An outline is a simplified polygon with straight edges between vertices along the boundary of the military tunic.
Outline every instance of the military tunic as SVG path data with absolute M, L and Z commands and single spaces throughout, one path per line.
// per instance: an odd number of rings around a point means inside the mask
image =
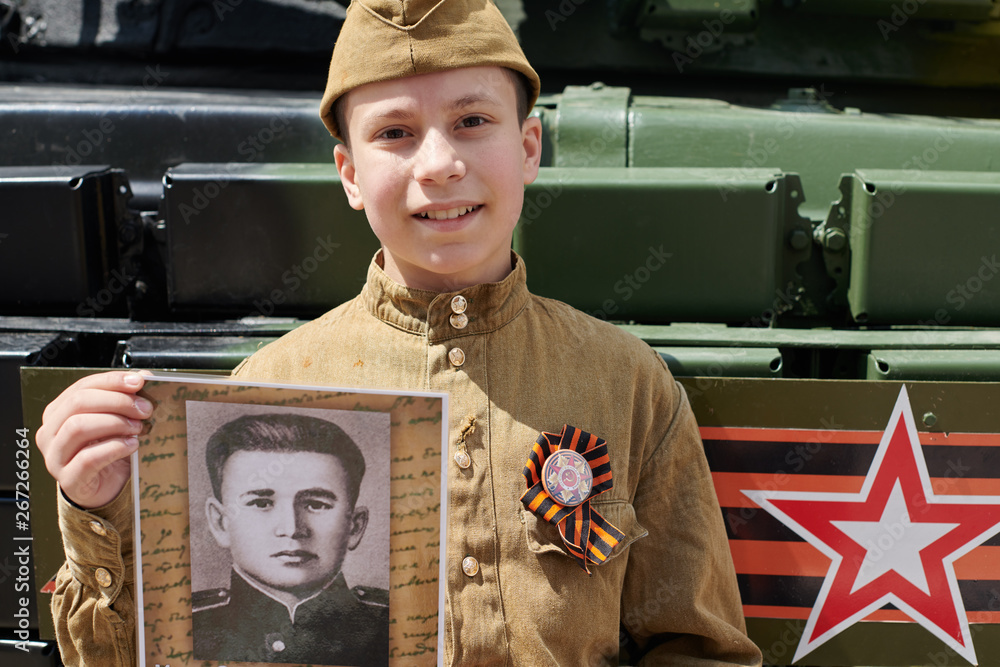
M 233 571 L 230 588 L 196 592 L 193 596 L 194 658 L 227 661 L 351 666 L 386 665 L 388 661 L 388 593 L 384 590 L 362 587 L 349 588 L 341 574 L 320 593 L 290 609 L 252 585 Z
M 255 353 L 234 372 L 239 378 L 287 383 L 449 391 L 449 490 L 444 665 L 614 665 L 624 636 L 644 654 L 639 665 L 760 665 L 761 654 L 745 634 L 741 603 L 722 518 L 693 414 L 683 389 L 674 381 L 661 358 L 642 341 L 565 304 L 528 293 L 524 263 L 516 258 L 512 272 L 502 281 L 443 294 L 407 288 L 390 280 L 374 260 L 361 295 Z M 569 555 L 555 528 L 524 509 L 519 500 L 526 486 L 521 472 L 533 443 L 541 431 L 558 433 L 566 423 L 607 440 L 614 487 L 593 501 L 593 507 L 626 535 L 606 561 L 586 574 Z M 108 624 L 95 607 L 79 603 L 100 595 L 62 577 L 65 601 L 53 601 L 61 644 Z M 131 523 L 121 522 L 122 539 L 131 539 Z M 67 551 L 86 548 L 70 538 Z M 114 503 L 100 512 L 122 514 Z

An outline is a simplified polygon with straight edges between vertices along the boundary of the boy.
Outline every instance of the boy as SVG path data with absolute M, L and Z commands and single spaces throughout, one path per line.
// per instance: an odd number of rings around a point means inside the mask
M 217 543 L 230 551 L 233 563 L 230 588 L 193 592 L 194 658 L 212 660 L 333 665 L 385 665 L 388 658 L 388 593 L 384 590 L 346 586 L 341 568 L 346 552 L 359 546 L 368 522 L 368 508 L 355 506 L 366 463 L 356 444 L 340 427 L 323 419 L 294 414 L 265 414 L 242 416 L 221 426 L 208 440 L 205 457 L 213 494 L 206 502 L 207 523 Z M 260 470 L 273 471 L 276 454 L 280 459 L 280 472 L 262 478 Z
M 241 378 L 310 384 L 442 390 L 450 392 L 449 540 L 446 546 L 445 664 L 585 665 L 616 664 L 623 643 L 645 664 L 760 664 L 761 654 L 746 636 L 736 581 L 721 515 L 690 406 L 658 355 L 639 340 L 556 301 L 533 296 L 526 289 L 524 263 L 509 250 L 526 185 L 537 176 L 541 147 L 540 120 L 524 117 L 538 95 L 539 82 L 500 13 L 485 0 L 364 1 L 351 4 L 333 56 L 320 114 L 332 133 L 346 142 L 335 150 L 336 165 L 351 205 L 364 211 L 381 244 L 360 295 L 253 355 L 233 372 Z M 109 374 L 81 381 L 50 406 L 38 442 L 68 498 L 92 508 L 111 501 L 127 478 L 127 465 L 116 462 L 131 452 L 148 407 L 132 399 L 143 380 L 133 374 Z M 595 435 L 608 448 L 592 481 L 595 494 L 582 505 L 560 507 L 576 519 L 587 507 L 604 527 L 588 532 L 596 541 L 579 544 L 585 523 L 553 525 L 553 514 L 521 499 L 532 484 L 527 461 L 539 444 L 582 433 Z M 74 624 L 93 623 L 94 612 L 73 612 L 57 598 L 53 606 L 63 643 L 70 641 Z M 65 586 L 67 598 L 88 598 L 87 581 Z M 117 499 L 99 512 L 116 516 L 126 512 Z M 77 548 L 70 537 L 66 548 L 70 562 Z

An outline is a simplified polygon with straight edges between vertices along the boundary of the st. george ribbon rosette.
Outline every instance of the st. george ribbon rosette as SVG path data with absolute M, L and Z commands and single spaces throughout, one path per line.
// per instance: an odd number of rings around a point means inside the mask
M 589 575 L 588 561 L 597 564 L 603 563 L 617 544 L 624 539 L 624 534 L 591 507 L 590 499 L 613 488 L 613 481 L 606 441 L 596 436 L 565 424 L 560 434 L 542 432 L 534 444 L 523 471 L 528 488 L 521 496 L 522 505 L 541 519 L 556 525 L 569 553 Z

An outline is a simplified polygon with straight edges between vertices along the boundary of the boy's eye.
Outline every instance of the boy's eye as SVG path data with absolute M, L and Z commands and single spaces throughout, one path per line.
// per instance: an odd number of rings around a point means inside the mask
M 332 505 L 326 502 L 319 500 L 315 499 L 312 499 L 304 501 L 303 505 L 307 510 L 312 511 L 320 511 L 332 509 Z
M 468 128 L 477 127 L 483 125 L 487 122 L 486 119 L 480 116 L 471 116 L 462 119 L 461 122 L 462 126 Z
M 397 128 L 392 128 L 387 130 L 386 130 L 380 135 L 382 138 L 395 140 L 396 139 L 401 139 L 405 136 L 405 132 L 401 129 Z
M 254 498 L 256 499 L 249 500 L 246 504 L 246 506 L 251 507 L 262 509 L 268 509 L 274 505 L 273 501 L 268 498 Z

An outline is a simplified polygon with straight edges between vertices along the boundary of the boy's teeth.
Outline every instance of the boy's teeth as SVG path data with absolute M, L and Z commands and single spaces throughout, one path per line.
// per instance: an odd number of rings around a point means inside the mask
M 465 206 L 446 210 L 432 211 L 419 214 L 423 219 L 444 220 L 453 219 L 470 212 L 476 209 L 476 206 Z

